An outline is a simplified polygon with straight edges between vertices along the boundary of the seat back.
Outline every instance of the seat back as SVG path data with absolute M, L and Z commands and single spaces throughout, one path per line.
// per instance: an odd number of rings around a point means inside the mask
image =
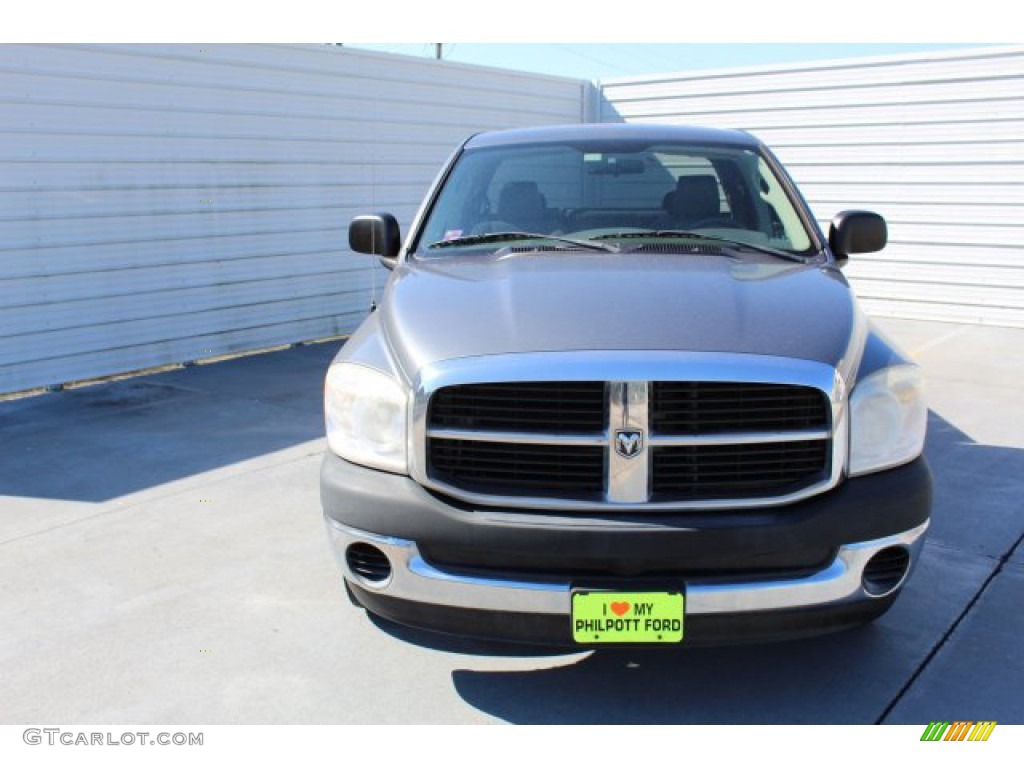
M 663 207 L 670 217 L 684 225 L 697 223 L 702 221 L 719 217 L 721 212 L 721 204 L 717 179 L 711 175 L 681 176 L 677 181 L 676 189 L 664 196 Z
M 543 230 L 546 224 L 547 213 L 546 200 L 538 188 L 536 182 L 530 181 L 513 181 L 507 183 L 503 186 L 499 195 L 496 214 L 500 220 L 513 224 L 525 231 L 532 231 Z

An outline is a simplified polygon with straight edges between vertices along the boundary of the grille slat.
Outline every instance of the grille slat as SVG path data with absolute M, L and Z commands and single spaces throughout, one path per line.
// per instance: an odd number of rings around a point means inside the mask
M 748 438 L 758 433 L 803 432 L 829 434 L 832 414 L 827 396 L 816 388 L 793 385 L 727 382 L 652 382 L 649 386 L 649 437 L 717 437 L 713 442 L 678 445 L 650 444 L 650 502 L 746 499 L 785 495 L 825 481 L 830 473 L 832 441 L 818 436 L 763 443 Z M 605 501 L 610 444 L 598 445 L 460 439 L 451 435 L 427 437 L 427 472 L 433 480 L 470 493 L 499 497 L 540 497 L 592 502 Z M 606 382 L 470 383 L 442 388 L 434 394 L 428 406 L 427 429 L 546 435 L 607 434 L 609 407 Z
M 697 467 L 687 464 L 678 464 L 674 465 L 661 463 L 657 466 L 661 472 L 691 472 L 703 478 L 736 476 L 738 470 L 748 474 L 756 473 L 758 476 L 771 473 L 790 474 L 795 472 L 812 471 L 822 468 L 820 461 L 788 462 L 779 461 L 777 466 L 759 464 L 754 466 L 736 464 L 731 466 L 721 465 L 712 466 L 701 464 Z
M 659 468 L 670 469 L 684 469 L 695 468 L 702 472 L 721 471 L 731 471 L 736 467 L 748 470 L 769 471 L 774 467 L 791 467 L 795 465 L 802 466 L 821 467 L 820 457 L 801 457 L 794 459 L 784 456 L 774 460 L 760 460 L 753 462 L 748 462 L 740 458 L 728 462 L 724 461 L 710 462 L 702 459 L 692 460 L 680 460 L 662 459 L 659 463 Z M 659 453 L 661 449 L 656 449 Z
M 737 413 L 736 405 L 724 405 L 720 407 L 709 407 L 703 404 L 699 406 L 699 417 L 708 418 L 720 416 L 730 416 L 735 418 L 768 420 L 770 418 L 778 418 L 779 414 L 804 418 L 818 417 L 818 409 L 812 406 L 794 406 L 781 403 L 776 405 L 776 401 L 770 401 L 771 405 L 764 402 L 747 402 L 743 403 L 743 407 L 752 410 L 756 408 L 756 415 Z M 665 415 L 662 420 L 679 419 L 680 415 Z

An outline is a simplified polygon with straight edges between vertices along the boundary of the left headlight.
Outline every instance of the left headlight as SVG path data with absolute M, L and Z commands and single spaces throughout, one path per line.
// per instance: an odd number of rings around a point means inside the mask
M 850 398 L 850 475 L 855 476 L 890 468 L 906 463 L 918 457 L 923 449 L 927 423 L 927 412 L 919 369 L 912 365 L 898 365 L 880 370 L 857 383 Z
M 327 440 L 331 451 L 343 458 L 355 463 L 396 473 L 407 473 L 407 421 L 408 395 L 405 389 L 391 377 L 376 370 L 352 363 L 336 363 L 328 369 L 325 384 L 325 416 Z

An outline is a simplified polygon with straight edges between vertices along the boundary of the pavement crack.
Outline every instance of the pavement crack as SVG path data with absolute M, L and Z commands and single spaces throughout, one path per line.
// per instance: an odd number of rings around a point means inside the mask
M 875 722 L 876 726 L 883 724 L 907 693 L 913 686 L 928 666 L 946 644 L 966 617 L 970 613 L 994 580 L 1010 562 L 1012 555 L 1024 542 L 1024 533 L 998 559 L 997 565 L 987 577 L 975 594 L 914 671 Z
M 976 557 L 994 562 L 997 566 L 1005 560 L 1006 555 L 995 555 L 984 552 L 966 550 L 962 547 L 929 538 L 927 543 L 930 549 L 941 549 L 950 552 L 972 557 Z

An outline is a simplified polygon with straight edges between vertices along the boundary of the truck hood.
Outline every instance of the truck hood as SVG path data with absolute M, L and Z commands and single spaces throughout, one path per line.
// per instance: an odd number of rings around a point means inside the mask
M 385 331 L 398 363 L 411 374 L 428 364 L 455 358 L 508 353 L 579 350 L 672 350 L 742 353 L 797 358 L 837 365 L 847 347 L 854 319 L 854 299 L 842 275 L 835 268 L 814 264 L 798 264 L 761 256 L 739 259 L 718 255 L 626 253 L 543 253 L 452 257 L 410 261 L 395 269 L 380 308 Z

